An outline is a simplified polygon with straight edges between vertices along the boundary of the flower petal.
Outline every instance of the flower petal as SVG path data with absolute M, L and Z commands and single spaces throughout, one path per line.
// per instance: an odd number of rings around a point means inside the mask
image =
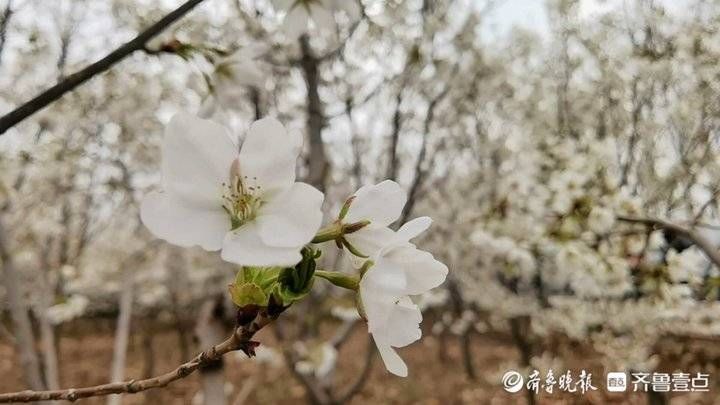
M 288 188 L 294 183 L 297 154 L 294 146 L 297 142 L 289 136 L 282 124 L 275 118 L 268 117 L 254 122 L 251 126 L 243 143 L 239 157 L 240 172 L 244 179 L 248 179 L 252 184 L 260 186 L 262 190 L 271 194 Z
M 175 114 L 167 126 L 162 147 L 162 172 L 165 191 L 181 198 L 184 204 L 207 208 L 220 208 L 222 204 L 222 184 L 228 181 L 233 160 L 237 157 L 237 147 L 223 126 L 212 121 L 198 118 L 190 114 Z
M 324 195 L 317 189 L 307 184 L 298 182 L 293 184 L 290 188 L 278 194 L 270 201 L 263 206 L 261 214 L 256 220 L 262 241 L 269 246 L 286 247 L 295 247 L 302 246 L 310 242 L 321 225 L 323 215 L 322 206 Z
M 361 253 L 372 258 L 376 256 L 384 247 L 396 243 L 398 240 L 397 236 L 393 231 L 386 227 L 379 227 L 370 225 L 366 227 L 345 236 L 348 242 L 351 244 Z
M 414 238 L 428 229 L 432 222 L 432 218 L 425 216 L 416 218 L 404 224 L 398 229 L 397 234 L 398 238 L 404 241 L 409 241 Z
M 394 347 L 404 347 L 420 339 L 421 337 L 421 331 L 419 325 L 422 320 L 422 315 L 420 309 L 412 301 L 409 297 L 405 296 L 399 299 L 395 302 L 392 310 L 390 316 L 387 321 L 388 323 L 384 330 L 385 341 Z
M 398 219 L 407 200 L 407 196 L 398 183 L 390 180 L 386 180 L 378 184 L 362 187 L 354 194 L 355 198 L 351 204 L 345 219 L 346 224 L 363 220 L 369 220 L 374 226 L 387 226 Z
M 301 260 L 300 247 L 292 248 L 274 247 L 266 245 L 260 238 L 257 224 L 251 222 L 237 229 L 227 233 L 224 240 L 221 256 L 223 260 L 241 265 L 250 266 L 260 266 L 264 267 L 277 266 L 293 266 Z
M 402 359 L 390 345 L 375 338 L 376 345 L 387 370 L 393 374 L 402 377 L 407 377 L 408 373 L 408 367 Z
M 227 215 L 219 205 L 217 209 L 207 209 L 184 205 L 184 201 L 169 193 L 153 192 L 146 195 L 141 203 L 140 212 L 141 220 L 152 234 L 173 244 L 186 247 L 197 245 L 209 251 L 219 250 L 222 246 L 225 235 L 230 228 L 230 222 Z
M 447 266 L 435 259 L 432 254 L 415 248 L 411 245 L 402 246 L 396 247 L 384 254 L 382 259 L 378 262 L 384 267 L 399 267 L 403 269 L 406 279 L 406 289 L 403 295 L 415 295 L 424 293 L 438 286 L 444 282 L 448 273 Z

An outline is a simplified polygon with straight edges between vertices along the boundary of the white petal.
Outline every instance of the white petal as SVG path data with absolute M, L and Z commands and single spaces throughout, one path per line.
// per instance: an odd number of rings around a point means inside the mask
M 332 12 L 325 7 L 316 3 L 310 3 L 310 14 L 318 29 L 332 32 L 335 30 L 336 24 L 334 17 Z
M 162 166 L 163 180 L 165 191 L 181 198 L 185 205 L 195 205 L 207 208 L 220 208 L 222 204 L 222 183 L 229 181 L 231 164 L 237 156 L 237 147 L 230 137 L 225 127 L 212 121 L 206 120 L 187 114 L 176 114 L 171 120 L 166 129 L 162 149 Z
M 420 339 L 421 337 L 421 331 L 419 325 L 422 320 L 422 314 L 418 307 L 413 303 L 409 297 L 405 296 L 397 300 L 387 321 L 388 325 L 384 330 L 385 341 L 394 347 L 404 347 Z
M 278 120 L 269 117 L 254 122 L 249 129 L 242 146 L 239 157 L 240 171 L 243 178 L 247 178 L 250 184 L 259 185 L 264 192 L 272 193 L 289 188 L 295 182 L 295 171 L 297 155 L 294 145 L 296 144 L 295 140 L 291 139 L 284 127 Z
M 320 227 L 323 215 L 322 206 L 324 196 L 320 191 L 305 183 L 294 183 L 290 188 L 278 194 L 262 207 L 262 211 L 256 220 L 258 224 L 260 236 L 263 242 L 269 246 L 286 247 L 295 247 L 302 246 L 310 242 Z
M 260 266 L 264 267 L 275 266 L 293 266 L 301 260 L 301 256 L 299 252 L 300 248 L 287 248 L 267 246 L 260 238 L 258 228 L 256 224 L 252 222 L 237 229 L 227 233 L 222 248 L 222 252 L 221 256 L 223 260 L 241 265 L 250 266 Z
M 309 16 L 307 8 L 302 3 L 294 6 L 290 9 L 285 17 L 282 28 L 287 37 L 294 40 L 298 38 L 307 31 Z
M 186 247 L 197 245 L 209 251 L 215 251 L 221 249 L 226 232 L 230 229 L 230 221 L 227 215 L 219 206 L 216 210 L 183 205 L 183 201 L 168 193 L 152 192 L 145 196 L 141 204 L 140 210 L 141 220 L 154 235 L 173 244 Z
M 409 241 L 414 238 L 428 229 L 432 222 L 432 218 L 426 216 L 422 217 L 416 218 L 406 223 L 400 227 L 397 232 L 398 237 L 403 241 Z
M 373 295 L 376 293 L 395 296 L 401 296 L 407 287 L 406 277 L 404 272 L 398 267 L 384 266 L 382 262 L 374 265 L 366 272 L 361 281 Z
M 370 220 L 375 226 L 387 226 L 398 219 L 407 200 L 407 196 L 398 183 L 390 180 L 386 180 L 376 185 L 365 186 L 360 188 L 355 194 L 355 198 L 352 203 L 344 222 L 349 223 L 365 220 Z
M 376 345 L 387 370 L 393 374 L 402 377 L 407 377 L 408 373 L 408 369 L 406 364 L 390 345 L 384 342 L 375 339 Z
M 346 239 L 362 254 L 373 258 L 380 252 L 380 250 L 389 245 L 394 244 L 398 241 L 397 235 L 391 230 L 384 226 L 381 227 L 369 225 L 353 233 L 346 235 Z
M 418 249 L 410 245 L 393 248 L 384 254 L 381 260 L 376 264 L 385 267 L 398 267 L 402 268 L 406 278 L 406 289 L 403 295 L 415 295 L 424 293 L 440 285 L 445 281 L 448 271 L 448 267 L 435 259 L 432 254 Z

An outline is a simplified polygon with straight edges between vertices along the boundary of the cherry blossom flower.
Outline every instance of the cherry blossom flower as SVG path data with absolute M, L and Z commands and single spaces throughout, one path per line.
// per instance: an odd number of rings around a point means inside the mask
M 348 18 L 352 21 L 359 19 L 361 11 L 358 3 L 354 0 L 273 0 L 273 4 L 277 10 L 285 12 L 283 30 L 288 37 L 295 39 L 307 32 L 310 21 L 312 21 L 315 27 L 320 30 L 329 31 L 333 32 L 336 28 L 336 22 L 334 16 L 335 12 L 341 11 L 347 14 Z
M 422 315 L 419 307 L 413 303 L 409 296 L 423 294 L 443 283 L 448 273 L 448 268 L 442 263 L 436 260 L 430 253 L 419 250 L 409 241 L 430 227 L 431 219 L 427 217 L 421 217 L 407 223 L 395 233 L 395 243 L 380 250 L 373 259 L 373 263 L 361 279 L 359 286 L 361 309 L 368 323 L 368 331 L 372 334 L 387 370 L 396 375 L 405 377 L 408 373 L 407 366 L 393 348 L 404 347 L 421 338 L 421 332 L 419 325 L 422 320 Z
M 309 185 L 295 181 L 295 169 L 301 138 L 290 136 L 280 122 L 273 118 L 260 119 L 251 125 L 240 151 L 224 126 L 186 114 L 176 114 L 166 128 L 162 149 L 163 191 L 147 194 L 141 204 L 141 220 L 154 235 L 176 245 L 187 247 L 197 245 L 209 251 L 222 250 L 222 259 L 246 266 L 290 266 L 301 260 L 300 249 L 311 240 L 321 223 L 323 194 Z

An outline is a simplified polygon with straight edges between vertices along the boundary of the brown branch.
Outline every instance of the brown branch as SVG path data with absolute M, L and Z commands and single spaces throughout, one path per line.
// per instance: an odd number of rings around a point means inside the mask
M 131 40 L 98 61 L 75 73 L 68 76 L 58 83 L 4 116 L 0 117 L 0 136 L 17 124 L 39 111 L 93 77 L 108 70 L 117 63 L 136 51 L 145 49 L 145 44 L 204 0 L 189 0 Z
M 397 223 L 400 224 L 405 223 L 411 214 L 417 200 L 422 183 L 427 173 L 428 168 L 424 167 L 427 151 L 428 140 L 432 123 L 435 115 L 435 110 L 439 103 L 447 95 L 450 88 L 448 86 L 443 91 L 430 101 L 424 123 L 424 131 L 421 148 L 418 156 L 414 170 L 414 177 L 409 190 L 407 202 L 402 212 L 400 219 Z
M 664 229 L 672 232 L 693 242 L 698 248 L 702 250 L 710 261 L 720 270 L 720 250 L 704 237 L 691 228 L 687 228 L 661 219 L 618 216 L 617 220 L 624 222 L 640 224 L 656 229 Z
M 251 356 L 257 343 L 251 340 L 258 331 L 276 319 L 278 315 L 270 315 L 265 312 L 261 312 L 256 319 L 245 326 L 236 328 L 233 333 L 228 339 L 202 352 L 191 360 L 181 365 L 174 370 L 158 376 L 141 380 L 132 380 L 123 382 L 103 384 L 97 386 L 50 391 L 26 391 L 4 394 L 0 394 L 0 403 L 32 402 L 47 400 L 60 400 L 75 401 L 82 398 L 128 393 L 132 394 L 156 388 L 164 387 L 175 381 L 185 378 L 196 371 L 218 360 L 224 355 L 230 352 L 241 350 Z
M 322 138 L 322 131 L 326 124 L 326 118 L 324 114 L 323 104 L 318 91 L 320 83 L 319 67 L 320 61 L 314 54 L 309 43 L 309 39 L 307 35 L 303 35 L 300 39 L 300 43 L 302 54 L 302 58 L 300 64 L 307 86 L 307 120 L 306 124 L 308 133 L 309 140 L 310 154 L 308 160 L 308 165 L 307 182 L 317 188 L 321 191 L 325 191 L 325 184 L 330 168 Z
M 7 38 L 7 31 L 11 18 L 13 14 L 12 4 L 12 0 L 8 0 L 5 8 L 2 14 L 2 18 L 0 20 L 0 62 L 2 61 L 2 57 L 6 42 Z

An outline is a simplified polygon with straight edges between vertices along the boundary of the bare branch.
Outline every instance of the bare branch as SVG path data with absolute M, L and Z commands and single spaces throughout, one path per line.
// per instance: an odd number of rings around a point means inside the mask
M 318 69 L 320 61 L 312 52 L 307 35 L 303 35 L 300 39 L 302 54 L 300 65 L 304 75 L 307 87 L 307 129 L 309 138 L 310 154 L 308 168 L 307 182 L 322 191 L 325 189 L 325 181 L 329 172 L 329 163 L 326 155 L 322 137 L 322 130 L 326 124 L 326 118 L 324 114 L 322 102 L 318 93 L 320 79 Z
M 448 86 L 430 102 L 424 124 L 424 131 L 422 145 L 416 163 L 414 171 L 415 174 L 408 193 L 408 198 L 399 221 L 397 223 L 401 224 L 407 221 L 413 210 L 421 187 L 428 170 L 425 166 L 425 161 L 427 153 L 427 147 L 430 128 L 435 115 L 435 110 L 440 101 L 448 94 L 449 86 Z
M 12 0 L 8 0 L 8 1 L 0 19 L 0 61 L 1 63 L 3 52 L 5 47 L 7 36 L 7 31 L 13 12 L 12 4 Z
M 258 331 L 276 319 L 278 315 L 271 315 L 265 312 L 261 312 L 256 319 L 246 326 L 236 328 L 231 336 L 224 341 L 198 354 L 195 358 L 181 365 L 174 370 L 159 376 L 141 380 L 133 380 L 115 383 L 111 383 L 90 387 L 50 391 L 26 391 L 4 394 L 0 394 L 0 403 L 31 402 L 46 400 L 61 400 L 74 401 L 84 398 L 126 393 L 132 394 L 156 388 L 164 387 L 175 381 L 185 378 L 196 371 L 216 361 L 226 354 L 240 349 L 251 355 L 257 343 L 250 340 Z
M 184 15 L 204 0 L 189 0 L 154 24 L 130 41 L 115 50 L 100 60 L 73 74 L 68 76 L 58 83 L 4 116 L 0 117 L 0 136 L 17 124 L 39 111 L 93 77 L 104 72 L 134 52 L 145 48 L 146 43 Z
M 686 228 L 682 226 L 659 219 L 651 218 L 641 218 L 637 217 L 617 216 L 618 221 L 640 224 L 656 229 L 664 229 L 672 232 L 693 242 L 698 248 L 702 250 L 710 261 L 720 270 L 720 250 L 704 237 L 691 228 Z

